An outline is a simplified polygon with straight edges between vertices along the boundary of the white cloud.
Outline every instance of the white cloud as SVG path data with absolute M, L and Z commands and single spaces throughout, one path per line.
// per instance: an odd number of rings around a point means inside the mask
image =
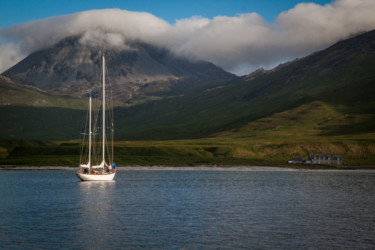
M 171 25 L 163 20 L 151 14 L 143 12 L 134 12 L 116 9 L 95 10 L 38 20 L 0 30 L 0 38 L 15 43 L 1 44 L 0 73 L 28 53 L 50 46 L 67 36 L 83 34 L 81 42 L 89 44 L 93 43 L 127 49 L 126 41 L 135 39 L 169 48 L 176 53 L 195 59 L 211 61 L 227 70 L 237 73 L 247 73 L 259 67 L 270 67 L 287 60 L 306 55 L 312 52 L 326 47 L 339 40 L 344 39 L 359 32 L 375 29 L 375 0 L 337 0 L 329 4 L 323 6 L 312 3 L 302 3 L 287 11 L 280 14 L 275 23 L 268 23 L 259 15 L 255 13 L 240 14 L 234 17 L 218 16 L 212 19 L 196 16 L 186 19 L 177 20 L 175 24 Z M 8 54 L 3 54 L 4 47 Z
M 12 44 L 7 43 L 5 44 L 0 44 L 0 72 L 3 72 L 1 71 L 9 68 L 19 61 L 23 59 L 26 55 L 21 52 L 19 46 Z

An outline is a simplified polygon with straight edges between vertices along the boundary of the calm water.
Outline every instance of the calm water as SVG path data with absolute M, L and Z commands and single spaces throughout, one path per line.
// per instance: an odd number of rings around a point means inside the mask
M 18 170 L 16 171 L 0 171 L 0 248 L 6 249 L 13 248 L 24 249 L 37 248 L 102 249 L 106 248 L 157 249 L 181 249 L 254 248 L 273 249 L 338 248 L 342 249 L 375 248 L 375 172 L 255 171 L 137 171 L 119 170 L 114 182 L 80 182 L 71 170 L 50 170 L 28 171 Z

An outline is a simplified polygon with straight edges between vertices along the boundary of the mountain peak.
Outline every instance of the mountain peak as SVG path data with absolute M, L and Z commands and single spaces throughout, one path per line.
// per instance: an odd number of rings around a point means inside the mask
M 124 100 L 130 99 L 141 94 L 141 89 L 148 84 L 154 84 L 159 85 L 153 89 L 160 92 L 168 91 L 173 84 L 189 81 L 195 83 L 206 80 L 234 78 L 233 75 L 208 62 L 194 62 L 176 55 L 164 48 L 160 48 L 149 44 L 133 41 L 128 41 L 125 48 L 109 48 L 105 50 L 107 67 L 113 89 L 118 97 Z M 85 94 L 101 80 L 101 57 L 103 49 L 92 45 L 86 45 L 80 42 L 82 37 L 75 36 L 65 38 L 50 48 L 34 52 L 17 64 L 2 74 L 19 83 L 34 86 L 52 93 L 74 96 L 80 96 Z

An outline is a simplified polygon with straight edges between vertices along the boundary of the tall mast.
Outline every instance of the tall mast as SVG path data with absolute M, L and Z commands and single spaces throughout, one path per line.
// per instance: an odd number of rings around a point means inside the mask
M 89 107 L 89 150 L 88 161 L 90 171 L 91 169 L 91 149 L 92 145 L 91 147 L 92 141 L 92 103 L 91 92 L 90 90 Z
M 103 163 L 105 163 L 105 115 L 106 111 L 105 106 L 105 61 L 104 52 L 103 54 L 103 59 L 102 57 L 103 63 L 103 109 L 102 126 L 102 155 Z
M 111 162 L 114 163 L 114 131 L 113 116 L 113 112 L 112 114 L 112 149 L 111 154 L 112 152 L 112 157 Z

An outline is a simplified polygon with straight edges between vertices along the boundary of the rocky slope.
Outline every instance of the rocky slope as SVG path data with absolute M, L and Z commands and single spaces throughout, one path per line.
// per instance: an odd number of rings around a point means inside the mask
M 95 89 L 101 78 L 101 54 L 105 52 L 109 78 L 115 97 L 120 100 L 125 101 L 135 98 L 141 98 L 145 96 L 182 94 L 187 85 L 189 90 L 214 87 L 220 82 L 235 78 L 235 76 L 208 62 L 194 62 L 181 57 L 177 57 L 166 49 L 139 42 L 130 42 L 128 48 L 123 50 L 115 49 L 104 49 L 81 44 L 79 37 L 70 37 L 61 41 L 53 47 L 35 52 L 3 73 L 4 76 L 8 77 L 17 83 L 34 86 L 50 93 L 72 96 L 81 96 L 87 94 L 90 88 Z

